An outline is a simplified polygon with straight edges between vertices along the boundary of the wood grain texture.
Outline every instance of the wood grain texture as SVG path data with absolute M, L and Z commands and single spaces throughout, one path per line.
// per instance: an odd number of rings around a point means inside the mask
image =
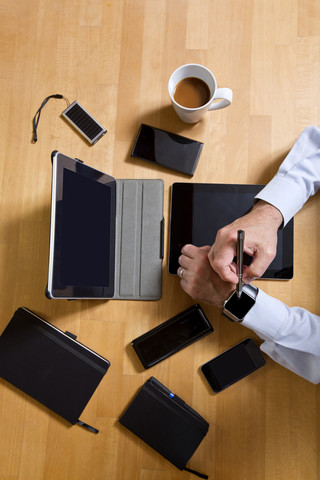
M 214 479 L 315 480 L 320 478 L 320 389 L 269 360 L 263 369 L 216 396 L 211 394 L 199 371 L 199 365 L 252 333 L 248 330 L 225 320 L 217 309 L 202 305 L 215 329 L 214 333 L 146 372 L 141 367 L 130 346 L 131 340 L 194 303 L 180 288 L 178 279 L 167 274 L 167 265 L 170 185 L 176 181 L 243 183 L 266 183 L 273 176 L 304 127 L 320 124 L 320 5 L 316 0 L 146 0 L 18 0 L 0 3 L 0 112 L 1 134 L 0 171 L 0 327 L 1 333 L 18 306 L 26 306 L 62 329 L 74 332 L 82 342 L 110 360 L 111 367 L 83 413 L 82 419 L 101 429 L 96 437 L 78 427 L 71 427 L 57 416 L 0 379 L 0 480 L 162 480 L 191 479 L 192 475 L 178 470 L 118 424 L 118 418 L 141 385 L 152 375 L 174 391 L 210 422 L 209 432 L 189 464 Z M 155 302 L 106 301 L 48 301 L 44 294 L 47 278 L 50 213 L 51 172 L 50 153 L 56 149 L 118 178 L 163 178 L 165 187 L 166 236 L 162 300 Z M 258 286 L 290 305 L 298 305 L 319 314 L 320 256 L 320 198 L 316 195 L 295 217 L 295 276 L 288 282 L 261 281 Z M 171 108 L 167 91 L 167 82 L 172 71 L 180 65 L 191 62 L 204 64 L 214 72 L 219 86 L 233 88 L 234 100 L 230 108 L 210 113 L 196 126 L 182 123 Z M 205 142 L 196 173 L 192 179 L 129 157 L 141 121 Z M 59 92 L 72 101 L 77 99 L 109 132 L 92 148 L 59 117 L 66 102 L 52 99 L 42 112 L 37 143 L 32 145 L 32 119 L 45 96 Z

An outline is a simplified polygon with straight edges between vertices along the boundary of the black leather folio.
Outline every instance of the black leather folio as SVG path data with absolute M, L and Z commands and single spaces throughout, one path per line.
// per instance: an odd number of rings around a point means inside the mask
M 174 465 L 181 470 L 186 470 L 202 478 L 208 478 L 207 476 L 199 473 L 186 467 L 189 460 L 207 433 L 209 426 L 208 422 L 189 406 L 180 398 L 169 390 L 156 379 L 152 376 L 142 387 L 119 420 L 121 424 L 126 427 L 140 438 Z
M 81 414 L 108 369 L 110 365 L 109 361 L 94 352 L 76 340 L 72 334 L 63 332 L 24 307 L 17 310 L 0 337 L 0 376 L 73 424 L 77 423 L 98 434 L 96 429 L 78 420 Z

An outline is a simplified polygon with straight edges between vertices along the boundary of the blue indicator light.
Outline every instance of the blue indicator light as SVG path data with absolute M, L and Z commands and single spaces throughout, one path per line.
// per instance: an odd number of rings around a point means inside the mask
M 172 398 L 174 397 L 174 394 L 173 393 L 169 393 L 169 397 Z

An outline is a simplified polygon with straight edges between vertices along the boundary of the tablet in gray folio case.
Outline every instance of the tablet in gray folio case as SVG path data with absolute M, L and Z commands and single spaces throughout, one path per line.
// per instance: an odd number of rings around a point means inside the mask
M 93 432 L 98 433 L 96 429 L 82 422 L 79 418 L 82 412 L 110 366 L 110 362 L 106 359 L 76 340 L 76 337 L 68 332 L 63 332 L 26 308 L 18 308 L 0 337 L 0 376 L 62 417 L 72 424 L 78 423 Z
M 96 298 L 138 300 L 158 300 L 161 296 L 164 224 L 163 215 L 163 181 L 158 179 L 128 179 L 118 180 L 85 164 L 77 159 L 70 158 L 58 152 L 52 152 L 52 193 L 48 283 L 46 292 L 47 298 L 85 299 Z

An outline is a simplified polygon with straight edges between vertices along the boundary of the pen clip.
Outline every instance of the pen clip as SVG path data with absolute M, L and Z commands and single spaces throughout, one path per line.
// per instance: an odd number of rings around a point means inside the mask
M 237 270 L 238 282 L 236 290 L 238 299 L 241 297 L 242 291 L 242 284 L 243 264 L 244 242 L 245 233 L 244 230 L 238 230 L 237 235 Z

